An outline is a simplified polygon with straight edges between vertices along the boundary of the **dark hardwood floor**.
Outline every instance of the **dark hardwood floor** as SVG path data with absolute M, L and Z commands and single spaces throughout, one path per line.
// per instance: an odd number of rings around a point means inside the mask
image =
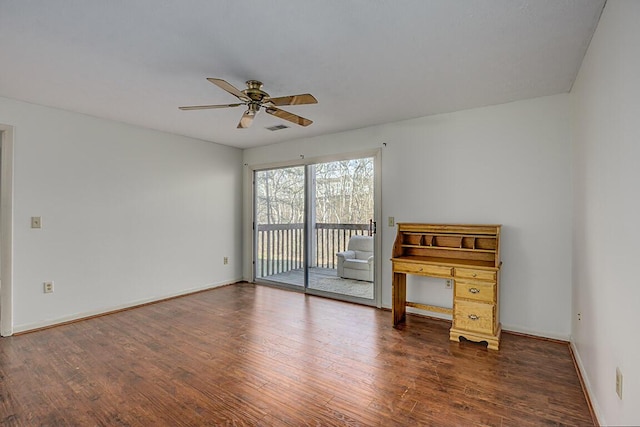
M 594 425 L 566 344 L 504 333 L 500 351 L 490 351 L 480 344 L 449 342 L 447 322 L 411 316 L 400 330 L 392 327 L 391 312 L 247 283 L 241 283 L 126 311 L 0 340 L 0 426 L 165 426 L 235 425 L 290 426 L 310 425 L 453 426 L 489 425 L 493 426 Z

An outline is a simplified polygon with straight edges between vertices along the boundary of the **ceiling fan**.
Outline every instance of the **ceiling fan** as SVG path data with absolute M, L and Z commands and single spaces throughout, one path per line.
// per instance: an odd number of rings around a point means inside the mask
M 262 90 L 262 82 L 255 80 L 249 80 L 246 82 L 247 88 L 241 91 L 229 83 L 224 80 L 215 78 L 207 78 L 208 81 L 214 84 L 238 98 L 241 102 L 232 104 L 214 105 L 188 106 L 179 107 L 180 110 L 191 110 L 212 109 L 234 107 L 246 104 L 247 108 L 238 124 L 237 128 L 246 128 L 250 127 L 256 114 L 263 108 L 267 113 L 280 118 L 305 127 L 313 123 L 311 120 L 302 117 L 278 108 L 278 106 L 309 104 L 313 104 L 317 103 L 316 98 L 310 94 L 300 94 L 273 98 L 267 93 Z

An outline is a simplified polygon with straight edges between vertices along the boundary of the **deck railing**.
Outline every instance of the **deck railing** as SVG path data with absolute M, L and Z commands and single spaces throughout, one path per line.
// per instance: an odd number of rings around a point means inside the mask
M 304 267 L 304 226 L 301 222 L 292 224 L 259 224 L 257 239 L 257 258 L 256 277 L 264 277 Z M 310 259 L 310 266 L 333 269 L 337 268 L 337 260 L 335 253 L 346 250 L 349 239 L 354 235 L 369 235 L 370 224 L 348 224 L 316 223 L 313 231 Z

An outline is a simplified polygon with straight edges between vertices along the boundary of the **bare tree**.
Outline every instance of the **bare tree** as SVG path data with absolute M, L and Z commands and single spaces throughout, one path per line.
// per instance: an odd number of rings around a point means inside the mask
M 257 271 L 260 276 L 273 274 L 302 266 L 303 244 L 305 238 L 302 225 L 305 221 L 305 170 L 312 174 L 311 178 L 316 232 L 312 237 L 316 251 L 312 256 L 313 265 L 334 268 L 335 262 L 335 253 L 344 249 L 351 235 L 366 233 L 366 227 L 373 216 L 374 164 L 372 158 L 357 159 L 316 164 L 312 166 L 302 166 L 258 171 L 255 175 L 256 219 L 259 234 Z
M 339 223 L 367 223 L 373 216 L 373 187 L 374 183 L 373 170 L 373 158 L 358 159 L 326 163 L 316 165 L 316 216 L 318 222 Z
M 373 216 L 373 158 L 358 159 L 315 164 L 315 174 L 313 178 L 315 186 L 315 210 L 317 222 L 332 223 L 367 223 Z M 266 224 L 301 223 L 304 219 L 304 166 L 290 168 L 274 169 L 256 172 L 256 183 L 257 219 L 259 223 Z

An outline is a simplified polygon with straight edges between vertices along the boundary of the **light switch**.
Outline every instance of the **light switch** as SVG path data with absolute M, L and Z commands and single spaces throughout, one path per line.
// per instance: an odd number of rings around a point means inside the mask
M 41 228 L 41 217 L 39 216 L 35 217 L 31 217 L 31 228 Z
M 395 218 L 393 217 L 388 217 L 388 225 L 389 227 L 393 227 L 395 224 Z

